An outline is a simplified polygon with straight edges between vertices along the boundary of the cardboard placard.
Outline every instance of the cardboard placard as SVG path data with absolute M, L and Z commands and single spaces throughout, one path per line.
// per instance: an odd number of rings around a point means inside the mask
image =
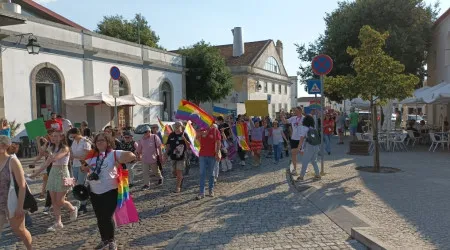
M 268 106 L 268 101 L 266 100 L 247 100 L 249 101 L 245 101 L 246 114 L 249 116 L 267 116 L 269 115 Z
M 45 126 L 44 122 L 42 118 L 41 118 L 34 120 L 24 124 L 27 134 L 30 140 L 35 140 L 37 136 L 38 137 L 42 137 L 47 135 L 47 130 Z

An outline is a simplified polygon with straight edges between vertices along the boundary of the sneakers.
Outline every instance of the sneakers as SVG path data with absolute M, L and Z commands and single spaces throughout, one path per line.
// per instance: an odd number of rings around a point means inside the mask
M 303 181 L 304 179 L 304 177 L 303 176 L 299 176 L 297 179 L 297 181 Z
M 78 208 L 76 207 L 74 207 L 74 210 L 70 212 L 70 219 L 71 221 L 75 221 L 77 219 L 78 215 Z
M 109 246 L 109 242 L 107 241 L 103 241 L 101 242 L 93 249 L 98 250 L 104 249 L 106 246 Z
M 292 170 L 291 173 L 291 175 L 296 176 L 298 176 L 298 174 L 296 170 Z
M 44 207 L 43 211 L 41 211 L 45 214 L 49 214 L 50 208 L 51 207 Z
M 149 185 L 144 185 L 142 188 L 142 190 L 146 190 L 149 189 Z
M 205 196 L 204 194 L 200 194 L 196 196 L 196 200 L 200 200 L 206 197 Z
M 48 232 L 56 232 L 58 230 L 64 229 L 62 228 L 64 227 L 62 223 L 55 223 L 55 224 L 47 229 Z
M 315 177 L 314 175 L 314 180 L 321 180 L 321 176 L 320 175 L 316 175 Z
M 159 186 L 163 184 L 163 178 L 159 179 L 157 186 L 158 185 Z
M 209 195 L 210 197 L 214 197 L 215 195 L 214 191 L 209 191 Z
M 245 166 L 246 165 L 245 161 L 241 161 L 240 164 L 241 166 Z
M 87 209 L 87 205 L 81 205 L 79 209 L 79 211 L 82 211 L 84 215 L 85 214 L 88 212 Z
M 110 243 L 109 241 L 108 248 L 106 249 L 111 250 L 117 250 L 117 245 L 115 241 L 111 241 Z

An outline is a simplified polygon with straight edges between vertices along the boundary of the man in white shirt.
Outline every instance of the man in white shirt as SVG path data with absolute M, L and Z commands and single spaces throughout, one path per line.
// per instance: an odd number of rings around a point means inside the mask
M 281 120 L 282 120 L 284 124 L 290 124 L 292 128 L 292 133 L 290 141 L 291 150 L 291 154 L 292 164 L 294 168 L 292 172 L 293 175 L 297 175 L 297 154 L 299 153 L 298 148 L 299 143 L 301 136 L 301 129 L 303 121 L 303 111 L 301 107 L 296 107 L 294 111 L 295 112 L 295 116 L 293 116 L 288 119 L 287 120 L 283 111 L 281 115 L 280 113 Z
M 57 118 L 61 120 L 62 124 L 63 133 L 66 134 L 67 134 L 68 131 L 72 128 L 73 128 L 73 126 L 71 122 L 70 121 L 70 120 L 64 118 L 60 115 L 58 115 Z

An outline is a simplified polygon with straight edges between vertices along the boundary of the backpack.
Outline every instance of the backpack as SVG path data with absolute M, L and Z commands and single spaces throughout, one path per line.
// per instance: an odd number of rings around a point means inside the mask
M 306 140 L 306 142 L 313 146 L 319 145 L 321 142 L 321 140 L 317 129 L 313 128 L 310 128 L 307 133 Z

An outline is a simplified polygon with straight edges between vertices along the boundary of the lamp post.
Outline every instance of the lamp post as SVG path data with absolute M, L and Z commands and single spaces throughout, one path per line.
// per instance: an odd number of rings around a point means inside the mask
M 28 43 L 26 44 L 26 48 L 29 54 L 35 55 L 39 54 L 41 47 L 37 40 L 37 38 L 32 34 L 34 33 L 26 33 L 24 34 L 20 34 L 15 36 L 20 38 L 19 39 L 15 44 L 15 46 L 21 44 L 22 39 L 26 36 L 28 36 Z M 2 49 L 1 48 L 0 52 L 4 52 L 8 47 L 6 47 Z

